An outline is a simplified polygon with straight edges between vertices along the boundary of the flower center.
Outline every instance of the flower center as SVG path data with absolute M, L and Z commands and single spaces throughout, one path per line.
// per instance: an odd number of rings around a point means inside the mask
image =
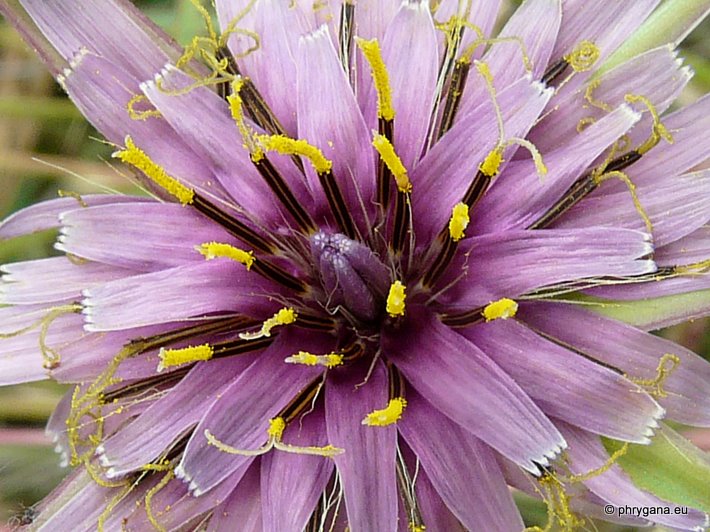
M 324 292 L 320 301 L 329 312 L 340 313 L 349 318 L 370 323 L 376 321 L 385 308 L 384 301 L 390 282 L 390 271 L 368 247 L 339 233 L 329 234 L 320 231 L 311 236 L 311 250 L 317 272 Z

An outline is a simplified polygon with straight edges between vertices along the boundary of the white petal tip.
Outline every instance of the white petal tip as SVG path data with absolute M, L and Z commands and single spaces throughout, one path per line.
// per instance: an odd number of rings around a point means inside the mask
M 110 479 L 113 479 L 121 475 L 117 472 L 115 468 L 111 467 L 112 468 L 107 469 L 105 473 L 106 477 Z

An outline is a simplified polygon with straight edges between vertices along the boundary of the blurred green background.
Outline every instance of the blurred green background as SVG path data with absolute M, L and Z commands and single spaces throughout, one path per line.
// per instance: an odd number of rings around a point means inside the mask
M 136 192 L 105 162 L 110 160 L 111 148 L 96 140 L 101 136 L 86 122 L 46 71 L 44 67 L 13 30 L 0 19 L 0 218 L 42 200 L 57 197 L 58 189 L 81 193 L 96 192 L 105 187 L 127 192 Z M 64 387 L 51 383 L 36 383 L 0 389 L 0 532 L 11 526 L 24 511 L 49 491 L 66 473 L 58 465 L 58 458 L 44 436 L 43 427 L 52 409 L 64 391 Z M 145 0 L 136 3 L 183 44 L 203 28 L 188 0 Z M 686 40 L 682 55 L 696 71 L 696 77 L 678 102 L 684 104 L 693 101 L 710 89 L 710 25 L 706 21 Z M 0 264 L 55 254 L 52 244 L 56 235 L 50 232 L 0 243 Z M 668 337 L 706 356 L 710 355 L 710 334 L 707 321 L 699 320 L 662 332 Z M 544 521 L 544 506 L 524 499 L 521 504 L 527 517 L 533 521 Z M 710 436 L 696 431 L 692 436 L 708 448 Z M 512 10 L 517 2 L 509 0 L 506 10 Z M 619 530 L 600 524 L 600 530 Z

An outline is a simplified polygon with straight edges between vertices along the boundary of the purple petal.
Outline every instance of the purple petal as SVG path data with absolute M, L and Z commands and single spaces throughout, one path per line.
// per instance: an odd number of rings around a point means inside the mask
M 343 485 L 349 526 L 353 530 L 396 530 L 398 511 L 398 492 L 395 467 L 397 431 L 395 424 L 383 427 L 362 425 L 362 421 L 370 412 L 388 405 L 388 380 L 383 366 L 378 364 L 365 385 L 358 387 L 364 380 L 365 373 L 349 369 L 348 373 L 335 371 L 329 374 L 326 389 L 326 419 L 328 435 L 331 445 L 345 449 L 344 453 L 335 457 L 336 466 Z
M 460 201 L 476 173 L 477 168 L 496 145 L 499 139 L 492 102 L 486 101 L 459 120 L 426 155 L 412 173 L 411 178 L 413 185 L 412 198 L 416 236 L 419 241 L 427 242 L 448 223 L 452 207 Z M 503 115 L 506 137 L 524 137 L 552 94 L 541 85 L 524 78 L 499 94 L 498 101 Z
M 75 263 L 64 257 L 52 257 L 43 259 L 6 264 L 0 267 L 2 274 L 2 284 L 0 284 L 0 303 L 7 304 L 28 305 L 46 303 L 58 303 L 80 297 L 82 289 L 125 278 L 131 275 L 134 271 L 99 263 Z
M 299 532 L 304 529 L 319 499 L 325 490 L 334 470 L 334 462 L 328 458 L 280 452 L 273 452 L 261 457 L 261 485 L 262 509 L 264 516 L 264 530 L 277 530 L 281 532 Z M 283 441 L 288 444 L 300 446 L 324 446 L 328 444 L 323 409 L 317 409 L 296 421 L 285 430 Z
M 704 225 L 704 226 L 669 244 L 656 249 L 654 259 L 659 266 L 670 266 L 691 264 L 707 260 L 710 255 L 710 225 Z
M 263 295 L 279 293 L 277 287 L 254 272 L 247 271 L 245 267 L 232 261 L 215 260 L 126 278 L 91 288 L 83 292 L 84 313 L 86 317 L 86 329 L 90 331 L 110 331 L 181 320 L 220 311 L 236 312 L 257 318 L 274 312 L 277 308 L 276 302 L 271 302 Z
M 133 6 L 130 2 L 110 0 L 75 0 L 71 2 L 54 2 L 48 3 L 42 0 L 19 0 L 27 12 L 60 54 L 67 60 L 71 60 L 77 52 L 84 48 L 98 55 L 103 56 L 136 79 L 146 79 L 159 70 L 169 58 L 179 56 L 179 48 L 173 40 Z
M 163 119 L 151 118 L 144 121 L 132 119 L 128 114 L 127 105 L 132 98 L 140 94 L 138 82 L 129 76 L 124 70 L 101 57 L 88 53 L 82 53 L 72 62 L 71 69 L 66 71 L 60 80 L 73 101 L 94 126 L 111 142 L 122 145 L 127 134 L 131 135 L 136 144 L 172 176 L 211 195 L 224 196 L 223 190 L 216 181 L 211 169 L 176 133 Z
M 657 183 L 652 186 L 638 185 L 636 191 L 638 198 L 653 226 L 653 241 L 656 246 L 662 246 L 683 237 L 698 228 L 710 219 L 710 170 L 703 170 L 689 174 L 668 177 L 661 183 Z M 602 183 L 600 193 L 586 198 L 569 210 L 555 223 L 555 227 L 562 228 L 587 227 L 592 226 L 623 227 L 644 231 L 645 223 L 633 203 L 629 192 L 625 190 L 604 195 L 604 185 Z M 628 171 L 633 182 L 634 171 Z
M 407 409 L 398 425 L 400 432 L 420 460 L 428 477 L 438 493 L 457 518 L 467 529 L 496 530 L 521 530 L 524 525 L 498 466 L 493 452 L 488 446 L 458 425 L 447 418 L 434 408 L 416 392 L 407 391 Z
M 553 62 L 571 52 L 577 44 L 584 40 L 592 41 L 600 50 L 600 56 L 595 64 L 596 68 L 603 64 L 604 60 L 638 28 L 658 4 L 661 0 L 639 0 L 629 4 L 622 4 L 615 0 L 601 0 L 592 3 L 585 0 L 568 0 L 563 3 L 562 22 L 552 56 Z M 577 73 L 562 89 L 559 93 L 560 97 L 571 93 L 592 75 L 593 71 Z
M 497 37 L 519 37 L 525 45 L 526 52 L 532 67 L 533 79 L 541 79 L 548 64 L 559 28 L 562 14 L 560 0 L 527 0 L 513 14 Z M 527 74 L 519 43 L 511 42 L 493 43 L 482 59 L 489 65 L 496 86 L 502 90 Z M 484 84 L 467 85 L 462 98 L 460 113 L 465 113 L 489 97 Z M 536 21 L 532 25 L 529 21 Z
M 147 409 L 144 413 L 103 443 L 97 450 L 102 466 L 109 468 L 108 475 L 112 477 L 122 476 L 152 461 L 174 442 L 200 421 L 202 413 L 207 411 L 216 400 L 225 387 L 235 379 L 255 360 L 254 356 L 241 356 L 220 359 L 197 365 L 171 390 Z
M 530 159 L 512 161 L 495 181 L 471 214 L 471 228 L 467 231 L 470 235 L 499 231 L 505 229 L 524 228 L 533 223 L 553 205 L 585 171 L 592 162 L 640 119 L 640 115 L 634 112 L 627 105 L 622 105 L 579 134 L 575 135 L 565 146 L 548 153 L 543 153 L 544 162 L 548 169 L 548 174 L 541 180 L 535 171 L 534 162 Z
M 403 3 L 388 28 L 382 43 L 383 58 L 388 68 L 393 95 L 393 102 L 396 113 L 394 133 L 394 144 L 401 159 L 406 168 L 413 168 L 420 157 L 428 130 L 439 66 L 436 32 L 427 2 Z M 376 105 L 376 97 L 373 92 L 368 102 L 371 110 L 365 115 L 375 117 Z
M 333 161 L 333 173 L 348 205 L 354 206 L 354 216 L 358 219 L 363 216 L 362 210 L 356 206 L 364 205 L 371 209 L 369 198 L 373 197 L 375 181 L 374 151 L 371 145 L 371 135 L 366 126 L 327 30 L 325 26 L 301 39 L 297 61 L 298 83 L 297 89 L 298 125 L 298 136 L 321 149 L 325 157 Z M 313 170 L 309 166 L 307 173 L 311 188 L 316 196 L 319 205 L 326 205 L 325 196 Z
M 185 142 L 202 158 L 208 161 L 216 177 L 230 195 L 255 218 L 276 224 L 282 220 L 275 197 L 251 161 L 249 152 L 243 147 L 244 142 L 224 100 L 207 87 L 197 87 L 186 94 L 176 95 L 169 91 L 183 89 L 195 81 L 171 65 L 167 65 L 156 79 L 142 84 L 141 89 Z M 307 207 L 311 202 L 310 195 L 292 163 L 287 160 L 289 173 L 282 173 L 297 198 Z
M 538 288 L 563 282 L 592 277 L 638 275 L 655 271 L 655 264 L 646 257 L 653 251 L 645 233 L 626 229 L 604 228 L 587 228 L 572 230 L 555 229 L 531 231 L 511 231 L 469 238 L 460 248 L 461 257 L 450 269 L 450 275 L 457 276 L 466 271 L 466 260 L 476 283 L 461 281 L 453 290 L 440 300 L 453 308 L 467 310 L 483 306 L 504 297 L 513 298 Z
M 512 320 L 498 320 L 462 330 L 462 334 L 476 345 L 513 378 L 547 415 L 555 417 L 594 433 L 620 440 L 644 444 L 648 443 L 665 411 L 647 394 L 638 386 L 617 373 L 603 366 L 592 362 L 539 336 L 521 324 Z
M 62 228 L 55 249 L 81 257 L 140 272 L 151 272 L 196 262 L 204 262 L 205 257 L 194 248 L 201 244 L 214 241 L 240 246 L 229 234 L 204 217 L 177 204 L 139 202 L 77 209 L 61 213 Z
M 209 444 L 204 431 L 209 430 L 217 439 L 227 445 L 240 449 L 256 449 L 267 440 L 267 431 L 270 419 L 275 417 L 304 388 L 319 376 L 321 369 L 312 367 L 290 365 L 284 362 L 285 358 L 300 350 L 315 352 L 329 352 L 324 340 L 313 336 L 299 335 L 287 330 L 248 368 L 224 390 L 221 396 L 204 415 L 189 441 L 176 473 L 189 487 L 196 497 L 211 489 L 233 471 L 251 459 L 250 457 L 228 454 Z
M 565 343 L 593 358 L 618 369 L 635 378 L 652 379 L 657 376 L 657 367 L 662 356 L 667 353 L 675 354 L 682 360 L 664 382 L 663 387 L 668 393 L 666 397 L 660 397 L 656 399 L 667 411 L 668 417 L 687 424 L 710 427 L 710 364 L 699 356 L 677 344 L 622 323 L 567 304 L 532 302 L 520 306 L 518 317 L 548 335 Z
M 207 530 L 217 532 L 228 530 L 238 523 L 240 532 L 259 532 L 270 529 L 264 527 L 263 523 L 260 484 L 260 464 L 258 458 L 251 465 L 236 487 L 223 503 L 214 508 Z M 274 529 L 286 531 L 286 529 Z
M 605 501 L 617 507 L 670 507 L 670 515 L 660 513 L 652 518 L 657 524 L 685 530 L 704 531 L 710 523 L 706 514 L 697 510 L 685 508 L 674 513 L 678 506 L 660 499 L 637 488 L 620 466 L 614 464 L 609 470 L 584 482 L 585 486 Z M 609 460 L 609 455 L 597 436 L 561 422 L 560 427 L 570 446 L 568 450 L 570 471 L 574 474 L 583 474 L 601 467 Z
M 677 52 L 670 46 L 662 46 L 640 55 L 619 66 L 598 78 L 599 85 L 592 93 L 594 99 L 605 103 L 611 108 L 615 108 L 625 102 L 625 96 L 630 93 L 644 95 L 655 105 L 659 113 L 667 109 L 690 79 L 693 73 L 677 56 Z M 543 153 L 561 146 L 565 146 L 579 135 L 577 128 L 580 121 L 589 117 L 598 120 L 605 116 L 606 112 L 591 105 L 585 100 L 584 89 L 579 92 L 573 93 L 557 103 L 555 109 L 537 124 L 531 132 L 530 138 Z M 645 119 L 633 130 L 640 138 L 638 142 L 634 139 L 633 147 L 647 138 L 650 132 L 651 122 L 650 115 L 646 112 Z M 646 111 L 644 106 L 634 107 L 639 111 Z
M 442 500 L 425 471 L 420 470 L 416 480 L 415 491 L 417 498 L 418 507 L 421 513 L 424 524 L 431 530 L 440 530 L 450 532 L 464 532 L 463 526 L 447 507 Z
M 0 223 L 0 240 L 5 240 L 58 227 L 60 224 L 59 217 L 62 212 L 76 209 L 79 205 L 76 199 L 71 197 L 62 197 L 38 203 L 22 209 L 9 216 Z M 115 204 L 146 201 L 146 198 L 114 195 L 93 194 L 80 197 L 88 207 L 108 204 Z
M 537 474 L 541 465 L 547 465 L 566 445 L 562 437 L 549 420 L 513 380 L 479 349 L 464 338 L 441 323 L 433 315 L 419 319 L 393 337 L 383 338 L 383 349 L 418 392 L 438 410 L 523 468 Z

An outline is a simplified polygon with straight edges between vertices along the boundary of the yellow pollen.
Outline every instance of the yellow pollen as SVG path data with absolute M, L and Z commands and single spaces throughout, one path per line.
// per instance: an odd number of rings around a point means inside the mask
M 323 366 L 327 368 L 337 367 L 343 363 L 343 354 L 332 353 L 323 355 L 317 355 L 304 351 L 299 351 L 297 354 L 290 356 L 285 359 L 286 363 L 307 365 L 308 366 Z
M 460 202 L 455 205 L 453 209 L 451 218 L 448 227 L 451 238 L 456 242 L 460 241 L 465 235 L 465 231 L 470 221 L 469 212 L 469 207 L 464 203 Z
M 426 530 L 426 526 L 422 524 L 417 524 L 413 522 L 409 522 L 409 530 L 412 532 L 425 532 Z
M 275 448 L 281 451 L 296 454 L 318 456 L 331 458 L 343 453 L 343 449 L 328 445 L 320 447 L 316 446 L 299 446 L 283 443 L 281 441 L 287 425 L 283 417 L 280 416 L 269 420 L 269 428 L 267 429 L 268 441 L 264 445 L 257 449 L 239 449 L 226 444 L 215 437 L 207 428 L 204 433 L 209 445 L 217 447 L 220 451 L 230 454 L 246 456 L 259 456 L 265 454 Z
M 282 417 L 276 417 L 269 421 L 270 425 L 268 431 L 269 437 L 278 440 L 280 440 L 286 427 L 286 423 Z
M 485 175 L 491 178 L 495 177 L 500 170 L 500 165 L 504 162 L 503 155 L 503 148 L 500 146 L 496 146 L 486 157 L 479 167 L 480 171 Z
M 483 315 L 486 321 L 487 322 L 499 319 L 506 319 L 514 317 L 516 314 L 518 309 L 518 305 L 514 300 L 507 298 L 502 298 L 502 299 L 492 302 L 485 307 L 483 311 Z
M 159 372 L 166 368 L 182 365 L 188 363 L 199 361 L 205 361 L 211 359 L 214 353 L 213 348 L 208 344 L 177 349 L 168 349 L 162 348 L 159 353 L 160 362 L 157 369 Z
M 322 174 L 328 173 L 332 168 L 332 161 L 326 158 L 320 149 L 303 140 L 292 139 L 283 135 L 258 135 L 256 139 L 262 143 L 266 151 L 275 151 L 284 155 L 297 155 L 302 156 L 308 159 L 317 173 Z
M 405 303 L 406 295 L 405 293 L 406 287 L 398 280 L 391 285 L 386 302 L 386 310 L 391 317 L 403 316 L 405 312 Z
M 626 185 L 635 208 L 639 215 L 642 219 L 649 234 L 653 234 L 653 225 L 637 194 L 636 185 L 631 180 L 628 175 L 623 172 L 617 170 L 600 174 L 594 176 L 594 181 L 598 184 L 613 178 L 618 179 Z
M 591 41 L 583 40 L 567 55 L 563 58 L 568 62 L 575 72 L 582 72 L 590 70 L 598 60 L 600 55 L 600 48 Z
M 679 357 L 674 354 L 666 353 L 661 358 L 657 367 L 657 374 L 655 378 L 649 379 L 630 378 L 631 381 L 645 388 L 650 395 L 661 398 L 665 397 L 669 394 L 663 387 L 664 383 L 677 368 L 681 361 Z
M 389 79 L 389 75 L 386 66 L 382 57 L 381 50 L 377 39 L 367 40 L 356 38 L 356 41 L 369 65 L 371 69 L 371 73 L 378 98 L 378 117 L 387 120 L 393 120 L 395 116 L 395 112 L 392 101 L 392 92 Z
M 161 117 L 161 113 L 157 109 L 138 110 L 134 107 L 140 103 L 150 103 L 148 99 L 145 95 L 139 94 L 133 97 L 126 105 L 127 111 L 131 120 L 144 121 L 151 117 L 157 118 Z
M 381 158 L 392 174 L 396 182 L 398 190 L 403 193 L 408 193 L 412 191 L 412 185 L 407 174 L 407 170 L 399 157 L 396 153 L 392 144 L 385 136 L 377 133 L 374 137 L 372 144 L 377 151 Z
M 217 258 L 228 258 L 242 264 L 249 270 L 255 261 L 255 259 L 252 251 L 246 251 L 235 247 L 225 243 L 211 242 L 201 244 L 201 245 L 195 248 L 208 260 Z
M 160 166 L 150 159 L 150 157 L 142 150 L 136 146 L 130 136 L 126 136 L 125 141 L 126 149 L 115 152 L 112 156 L 142 171 L 146 176 L 176 199 L 183 205 L 192 204 L 195 192 L 171 176 Z
M 641 103 L 646 106 L 653 119 L 652 131 L 650 137 L 640 146 L 636 150 L 639 154 L 643 155 L 658 144 L 662 138 L 671 145 L 674 141 L 672 135 L 661 121 L 658 111 L 649 99 L 645 96 L 630 94 L 625 95 L 626 102 L 631 103 Z
M 240 78 L 232 83 L 232 94 L 227 97 L 230 109 L 231 116 L 236 124 L 244 142 L 244 146 L 250 151 L 252 161 L 257 162 L 263 159 L 264 153 L 262 149 L 255 140 L 255 134 L 245 120 L 243 108 L 243 100 L 239 93 L 244 83 L 244 79 Z
M 390 400 L 386 408 L 382 409 L 376 410 L 368 414 L 362 422 L 363 425 L 384 427 L 395 423 L 400 419 L 407 404 L 405 398 L 399 397 Z
M 281 325 L 286 325 L 294 323 L 297 317 L 297 314 L 293 308 L 281 308 L 274 316 L 264 321 L 260 330 L 252 333 L 240 333 L 239 337 L 244 340 L 252 340 L 264 337 L 270 337 L 272 328 Z

